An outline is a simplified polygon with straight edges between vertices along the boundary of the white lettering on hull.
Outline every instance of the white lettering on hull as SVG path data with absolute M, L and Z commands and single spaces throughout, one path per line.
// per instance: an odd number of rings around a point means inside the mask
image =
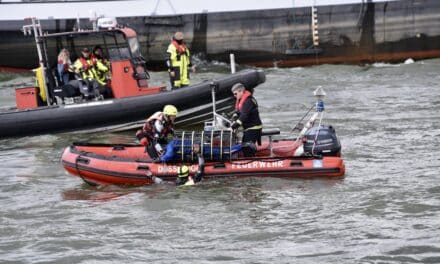
M 158 173 L 161 174 L 171 174 L 169 173 L 177 174 L 178 169 L 180 166 L 173 165 L 171 166 L 163 165 L 159 165 L 158 168 Z M 197 172 L 198 165 L 190 165 L 189 168 L 190 172 L 194 173 Z
M 255 161 L 251 162 L 243 164 L 236 164 L 234 163 L 231 165 L 232 169 L 255 169 L 274 168 L 279 168 L 284 167 L 283 162 L 284 161 L 272 161 L 268 162 L 262 161 Z
M 280 161 L 254 161 L 247 163 L 240 164 L 234 163 L 231 164 L 231 169 L 247 170 L 252 169 L 258 170 L 259 169 L 281 168 L 284 167 L 284 163 L 281 159 Z M 165 165 L 158 165 L 157 170 L 158 174 L 177 174 L 177 171 L 179 167 L 180 166 L 174 165 L 169 166 Z M 198 167 L 199 166 L 194 164 L 189 166 L 190 172 L 193 173 L 197 172 Z

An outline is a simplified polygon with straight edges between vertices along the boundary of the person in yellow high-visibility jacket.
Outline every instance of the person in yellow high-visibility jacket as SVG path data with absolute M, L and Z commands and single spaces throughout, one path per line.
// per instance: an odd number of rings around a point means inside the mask
M 188 86 L 190 84 L 189 67 L 195 73 L 195 66 L 192 65 L 191 61 L 190 52 L 184 41 L 184 36 L 182 32 L 176 32 L 173 37 L 171 42 L 167 50 L 168 57 L 166 61 L 170 78 L 172 89 Z
M 75 61 L 73 66 L 75 71 L 75 73 L 80 74 L 81 78 L 84 80 L 94 80 L 96 75 L 94 66 L 95 68 L 96 61 L 90 56 L 90 52 L 88 48 L 84 48 L 81 52 L 81 56 Z
M 73 66 L 76 74 L 80 74 L 81 78 L 89 82 L 94 89 L 98 89 L 99 93 L 105 97 L 103 98 L 109 98 L 113 97 L 111 89 L 106 85 L 107 78 L 100 74 L 104 73 L 108 73 L 109 69 L 104 63 L 95 56 L 91 56 L 88 48 L 84 48 L 81 53 L 81 55 L 75 62 Z
M 101 46 L 98 45 L 94 47 L 93 52 L 91 55 L 92 62 L 95 62 L 95 78 L 99 83 L 99 84 L 104 86 L 107 85 L 107 81 L 109 80 L 109 74 L 110 62 L 106 59 L 104 58 L 103 54 L 103 50 Z

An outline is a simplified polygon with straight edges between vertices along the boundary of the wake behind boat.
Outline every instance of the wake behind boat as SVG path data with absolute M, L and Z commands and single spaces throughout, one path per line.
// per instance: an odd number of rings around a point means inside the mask
M 288 178 L 301 177 L 305 178 L 318 177 L 342 177 L 345 172 L 345 166 L 341 156 L 341 146 L 333 127 L 323 125 L 322 120 L 324 108 L 324 103 L 322 99 L 325 94 L 320 89 L 315 94 L 318 98 L 314 112 L 305 124 L 301 123 L 294 127 L 300 131 L 297 138 L 273 139 L 281 132 L 277 129 L 262 131 L 265 139 L 259 147 L 238 142 L 236 132 L 224 124 L 229 121 L 214 112 L 214 118 L 212 123 L 207 123 L 203 131 L 182 131 L 166 146 L 167 150 L 161 161 L 153 160 L 145 151 L 145 147 L 141 145 L 75 143 L 65 149 L 61 159 L 63 165 L 67 172 L 82 179 L 89 184 L 96 185 L 120 184 L 125 185 L 145 185 L 166 181 L 172 182 L 176 180 L 176 174 L 182 165 L 187 165 L 191 174 L 195 174 L 203 166 L 202 178 L 207 179 L 230 177 L 284 177 Z
M 148 82 L 149 76 L 146 63 L 140 52 L 136 32 L 129 28 L 112 27 L 98 30 L 90 30 L 58 33 L 52 34 L 43 33 L 38 20 L 33 19 L 23 28 L 25 32 L 34 34 L 38 52 L 40 56 L 40 66 L 36 71 L 37 86 L 16 88 L 16 108 L 0 111 L 0 137 L 11 137 L 83 130 L 104 130 L 110 127 L 116 128 L 121 130 L 144 119 L 167 104 L 174 104 L 184 114 L 176 121 L 180 123 L 197 124 L 206 120 L 212 109 L 210 102 L 213 86 L 216 90 L 217 107 L 225 111 L 232 110 L 233 104 L 230 92 L 230 88 L 237 82 L 243 83 L 246 87 L 253 88 L 266 80 L 263 71 L 253 70 L 247 70 L 216 79 L 178 89 L 167 91 L 165 86 L 150 87 Z M 111 79 L 108 84 L 112 97 L 105 99 L 98 93 L 92 92 L 94 88 L 89 85 L 83 80 L 79 80 L 81 85 L 74 94 L 70 93 L 71 86 L 61 85 L 56 73 L 54 65 L 56 59 L 49 56 L 48 49 L 58 49 L 69 46 L 77 53 L 84 48 L 101 44 L 108 55 L 111 72 Z M 46 45 L 48 39 L 57 39 L 59 46 L 55 47 Z

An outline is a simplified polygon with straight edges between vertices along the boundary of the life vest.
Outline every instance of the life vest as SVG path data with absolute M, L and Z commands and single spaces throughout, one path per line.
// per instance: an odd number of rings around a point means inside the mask
M 173 40 L 172 43 L 175 47 L 176 48 L 176 52 L 180 55 L 185 54 L 183 53 L 189 52 L 185 44 L 184 43 L 180 44 L 177 41 Z
M 92 62 L 93 63 L 95 67 L 94 71 L 95 75 L 95 79 L 102 85 L 106 85 L 109 78 L 108 79 L 109 66 L 108 68 L 109 63 L 108 61 L 102 58 L 98 58 L 96 55 L 92 54 L 91 56 Z
M 163 139 L 167 137 L 169 133 L 171 133 L 173 129 L 173 125 L 171 122 L 164 120 L 165 118 L 163 112 L 156 112 L 151 116 L 147 119 L 142 129 L 145 134 L 145 136 L 149 139 L 150 143 L 154 138 L 156 134 L 160 135 L 158 137 Z M 154 124 L 156 121 L 160 121 L 162 123 L 163 127 L 161 131 L 157 131 Z
M 95 65 L 96 65 L 96 58 L 92 57 L 88 58 L 90 59 L 85 59 L 84 57 L 80 57 L 79 59 L 82 65 L 84 70 L 86 71 L 90 69 Z
M 244 103 L 248 97 L 252 96 L 252 94 L 247 90 L 246 89 L 243 93 L 242 97 L 238 100 L 237 99 L 235 105 L 235 109 L 237 112 L 241 112 L 242 108 L 244 104 Z
M 235 110 L 239 113 L 239 117 L 237 121 L 237 122 L 243 126 L 244 130 L 262 129 L 262 124 L 258 111 L 258 106 L 256 100 L 252 96 L 252 95 L 249 91 L 245 90 L 242 96 L 239 100 L 236 101 Z M 250 112 L 243 113 L 243 107 L 244 105 L 249 99 L 253 105 L 253 106 L 250 110 Z

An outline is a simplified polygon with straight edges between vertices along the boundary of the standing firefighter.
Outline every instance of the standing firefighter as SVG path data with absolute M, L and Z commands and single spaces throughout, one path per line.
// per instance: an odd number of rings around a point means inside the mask
M 172 89 L 188 86 L 190 83 L 189 71 L 189 67 L 191 67 L 192 71 L 195 72 L 195 68 L 191 62 L 190 52 L 186 45 L 184 40 L 184 36 L 182 32 L 176 32 L 173 37 L 171 42 L 167 50 L 167 59 L 166 61 L 170 78 Z
M 235 113 L 233 116 L 233 122 L 231 126 L 234 130 L 241 126 L 243 127 L 242 148 L 243 152 L 245 156 L 253 156 L 255 153 L 255 144 L 261 145 L 262 123 L 259 114 L 257 101 L 248 90 L 246 90 L 243 84 L 237 83 L 232 86 L 231 90 L 233 94 L 236 99 L 235 109 Z

